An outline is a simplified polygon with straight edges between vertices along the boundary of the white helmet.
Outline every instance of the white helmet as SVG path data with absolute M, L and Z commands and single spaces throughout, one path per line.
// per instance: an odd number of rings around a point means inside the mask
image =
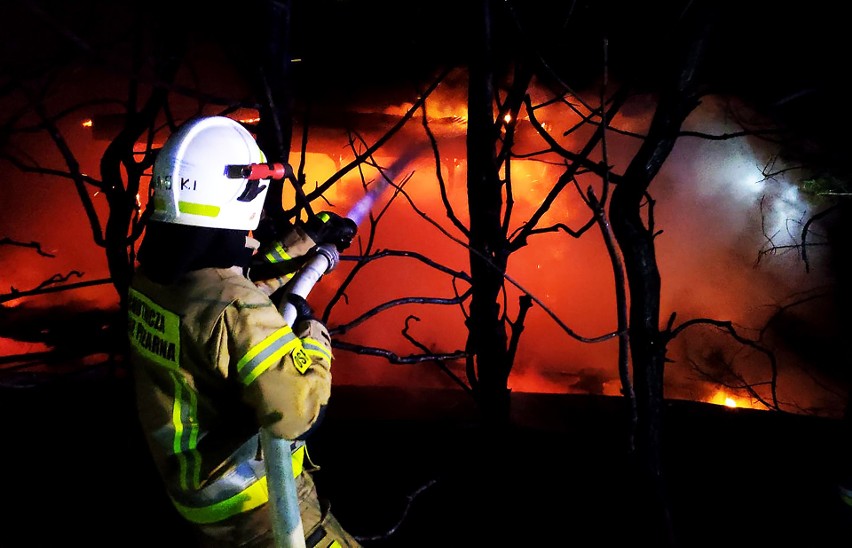
M 155 160 L 151 182 L 153 206 L 151 220 L 182 225 L 242 230 L 255 230 L 258 225 L 268 185 L 245 178 L 244 165 L 266 162 L 265 156 L 248 130 L 232 119 L 220 115 L 195 119 L 185 124 L 167 140 Z

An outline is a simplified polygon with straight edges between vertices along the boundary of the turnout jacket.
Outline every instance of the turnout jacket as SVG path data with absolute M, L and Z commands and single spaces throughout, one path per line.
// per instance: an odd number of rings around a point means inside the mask
M 139 419 L 158 470 L 177 509 L 191 522 L 213 523 L 264 504 L 268 498 L 257 426 L 267 427 L 273 436 L 297 441 L 318 422 L 331 393 L 331 341 L 326 327 L 316 320 L 301 321 L 294 333 L 270 298 L 237 269 L 207 268 L 189 272 L 172 285 L 159 285 L 137 271 L 129 288 L 128 329 Z M 294 473 L 300 473 L 304 447 L 294 442 Z

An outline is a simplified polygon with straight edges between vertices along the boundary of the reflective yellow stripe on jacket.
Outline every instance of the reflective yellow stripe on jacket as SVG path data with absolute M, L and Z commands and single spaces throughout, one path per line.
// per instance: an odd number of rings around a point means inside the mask
M 200 483 L 201 457 L 197 450 L 198 438 L 198 422 L 196 418 L 198 410 L 197 393 L 187 383 L 183 376 L 174 372 L 169 372 L 173 382 L 174 396 L 172 414 L 172 426 L 174 430 L 172 444 L 172 449 L 179 463 L 181 489 L 185 490 L 197 488 Z
M 285 326 L 277 330 L 251 349 L 237 364 L 237 371 L 241 382 L 245 385 L 251 384 L 254 380 L 271 366 L 279 362 L 285 355 L 301 345 L 301 341 L 296 337 L 289 326 Z
M 331 362 L 333 358 L 331 353 L 326 346 L 315 339 L 305 337 L 307 338 L 302 339 L 302 344 L 306 352 L 311 358 L 318 357 L 327 361 L 327 362 Z
M 179 480 L 182 490 L 196 489 L 200 482 L 201 458 L 196 449 L 198 438 L 197 405 L 197 395 L 180 370 L 180 316 L 154 302 L 148 297 L 135 289 L 130 287 L 128 294 L 128 332 L 131 345 L 136 352 L 158 366 L 165 368 L 172 384 L 173 400 L 171 414 L 173 433 L 171 450 L 179 462 Z
M 195 506 L 184 504 L 172 499 L 173 504 L 183 517 L 192 522 L 202 524 L 214 523 L 258 507 L 268 502 L 268 491 L 267 480 L 265 476 L 258 478 L 249 466 L 244 464 L 237 467 L 232 473 L 221 479 L 199 492 L 199 498 L 206 495 L 205 490 L 210 489 L 222 490 L 221 482 L 226 481 L 233 484 L 242 483 L 246 486 L 241 490 L 225 499 L 211 504 Z M 302 472 L 306 449 L 304 443 L 292 452 L 292 465 L 294 477 L 298 477 Z
M 292 260 L 292 258 L 285 250 L 281 242 L 277 240 L 271 250 L 264 254 L 264 259 L 269 263 L 283 263 Z M 291 278 L 294 273 L 289 273 L 286 277 Z

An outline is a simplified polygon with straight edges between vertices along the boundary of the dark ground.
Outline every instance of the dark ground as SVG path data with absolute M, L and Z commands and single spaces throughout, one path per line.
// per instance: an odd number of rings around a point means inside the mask
M 514 428 L 507 437 L 488 444 L 476 425 L 472 406 L 461 392 L 340 387 L 335 387 L 326 422 L 310 446 L 312 459 L 323 467 L 315 476 L 320 492 L 331 499 L 336 517 L 369 548 L 480 546 L 654 546 L 645 534 L 640 502 L 629 480 L 620 399 L 583 396 L 513 395 Z M 74 379 L 25 388 L 0 387 L 0 426 L 3 436 L 2 463 L 6 475 L 0 547 L 107 546 L 187 546 L 188 535 L 163 494 L 134 421 L 128 382 L 122 378 Z M 837 421 L 678 402 L 668 405 L 666 458 L 680 543 L 684 547 L 831 547 L 852 545 L 852 509 L 841 504 L 834 490 L 839 426 Z M 412 494 L 425 485 L 400 526 L 396 527 Z M 393 531 L 385 540 L 372 539 Z

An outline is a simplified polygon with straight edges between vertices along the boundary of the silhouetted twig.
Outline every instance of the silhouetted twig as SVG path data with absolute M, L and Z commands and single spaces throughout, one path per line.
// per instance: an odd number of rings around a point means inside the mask
M 428 489 L 435 485 L 438 482 L 435 480 L 431 480 L 426 483 L 407 496 L 407 502 L 399 519 L 393 526 L 384 533 L 380 535 L 370 536 L 356 536 L 356 540 L 360 542 L 376 541 L 386 539 L 395 534 L 406 518 L 415 499 Z

